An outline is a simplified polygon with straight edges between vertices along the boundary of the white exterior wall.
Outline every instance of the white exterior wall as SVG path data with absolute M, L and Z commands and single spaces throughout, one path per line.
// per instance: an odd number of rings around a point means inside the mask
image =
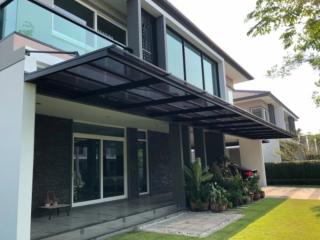
M 281 157 L 279 153 L 280 151 L 280 145 L 279 140 L 275 139 L 271 139 L 270 138 L 269 143 L 263 143 L 262 145 L 264 160 L 266 162 L 270 162 L 277 163 L 281 162 Z
M 0 130 L 2 137 L 0 140 L 0 153 L 1 151 L 0 166 L 1 171 L 0 178 L 0 194 L 1 198 L 0 211 L 0 229 L 1 239 L 10 240 L 30 240 L 31 214 L 32 187 L 33 167 L 34 133 L 35 109 L 35 100 L 36 90 L 35 85 L 24 83 L 24 59 L 20 61 L 0 71 L 0 108 L 1 112 L 0 125 Z
M 258 171 L 258 172 L 260 176 L 259 182 L 260 186 L 266 186 L 267 184 L 265 171 L 265 167 L 262 148 L 262 141 L 260 140 L 253 140 L 242 138 L 240 138 L 239 141 L 240 147 L 241 165 L 246 168 L 259 170 Z

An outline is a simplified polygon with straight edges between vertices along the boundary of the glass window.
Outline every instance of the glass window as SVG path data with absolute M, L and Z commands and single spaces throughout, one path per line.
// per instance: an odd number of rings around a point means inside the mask
M 267 120 L 267 113 L 265 108 L 261 107 L 256 107 L 258 108 L 252 108 L 251 110 L 252 114 L 262 119 Z
M 156 64 L 157 64 L 157 51 L 156 24 L 156 20 L 153 16 L 146 12 L 146 11 L 142 10 L 141 14 L 142 34 L 142 43 L 143 59 L 151 63 Z
M 126 34 L 125 30 L 122 29 L 110 22 L 103 18 L 99 16 L 98 15 L 97 24 L 97 28 L 98 32 L 125 45 L 126 45 Z
M 56 34 L 61 38 L 68 42 L 85 47 L 93 47 L 95 43 L 94 40 L 94 36 L 90 33 L 80 28 L 75 28 L 73 23 L 67 22 L 62 18 L 54 15 L 53 20 L 53 28 Z M 55 0 L 54 3 L 56 8 L 57 8 L 61 11 L 67 16 L 81 24 L 94 29 L 94 12 L 77 2 L 73 0 L 69 1 L 61 0 Z
M 120 196 L 124 195 L 124 167 L 123 142 L 117 141 L 103 141 L 103 198 L 111 197 Z
M 167 56 L 168 72 L 172 73 L 172 74 L 181 79 L 184 79 L 184 71 L 183 52 L 182 39 L 175 34 L 168 30 L 167 35 Z
M 205 57 L 203 57 L 203 68 L 205 85 L 205 89 L 208 93 L 219 96 L 218 81 L 218 67 L 217 63 L 213 62 L 209 59 Z
M 73 174 L 74 178 L 73 197 L 74 202 L 80 202 L 99 199 L 100 197 L 100 148 L 100 140 L 91 139 L 75 138 L 74 141 L 74 165 Z
M 147 193 L 148 191 L 148 186 L 147 161 L 147 152 L 146 141 L 138 141 L 138 153 L 137 151 L 138 157 L 138 169 L 139 187 L 139 193 Z
M 203 89 L 202 67 L 201 60 L 201 53 L 194 48 L 190 45 L 186 43 L 185 44 L 185 58 L 186 78 L 187 82 L 188 82 L 202 89 Z
M 89 27 L 94 28 L 94 12 L 79 3 L 74 0 L 67 0 L 69 1 L 61 0 L 54 0 L 54 5 L 64 10 L 64 13 L 73 19 Z

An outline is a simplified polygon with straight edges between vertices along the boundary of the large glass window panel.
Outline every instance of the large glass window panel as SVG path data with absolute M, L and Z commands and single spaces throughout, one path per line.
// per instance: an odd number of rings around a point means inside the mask
M 114 24 L 99 16 L 98 15 L 97 22 L 97 30 L 104 35 L 121 43 L 125 45 L 126 45 L 126 31 L 122 29 Z
M 138 141 L 138 168 L 139 186 L 139 191 L 140 193 L 144 193 L 148 192 L 148 179 L 147 170 L 147 151 L 146 142 L 144 141 Z
M 94 12 L 81 4 L 74 0 L 67 0 L 69 1 L 63 0 L 54 0 L 54 2 L 55 6 L 62 10 L 66 15 L 75 20 L 81 23 L 86 26 L 93 28 L 94 28 Z
M 7 36 L 12 33 L 16 30 L 16 23 L 17 5 L 17 1 L 13 1 L 9 3 L 9 4 L 2 8 L 0 8 L 0 39 L 1 39 Z
M 63 19 L 59 17 L 53 16 L 53 28 L 57 37 L 63 38 L 65 41 L 72 42 L 73 44 L 93 47 L 95 46 L 95 40 L 94 36 L 90 33 L 82 30 L 82 29 L 73 27 L 73 23 L 68 23 Z M 74 0 L 67 0 L 69 1 L 61 0 L 55 0 L 54 3 L 56 8 L 57 8 L 70 18 L 87 27 L 94 28 L 94 12 Z
M 219 96 L 218 81 L 218 64 L 205 57 L 203 57 L 203 67 L 205 86 L 205 90 L 209 93 Z
M 182 39 L 178 36 L 170 31 L 168 31 L 167 34 L 167 57 L 168 71 L 177 77 L 181 79 L 184 79 L 184 69 L 183 54 L 183 50 Z
M 106 198 L 111 197 L 122 196 L 125 194 L 124 189 L 124 155 L 123 142 L 118 141 L 105 140 L 103 143 L 103 197 Z
M 99 199 L 100 197 L 100 142 L 99 140 L 79 138 L 74 138 L 74 158 L 73 181 L 73 200 L 75 203 Z
M 186 43 L 185 44 L 185 58 L 186 78 L 187 82 L 188 82 L 202 89 L 203 89 L 203 85 L 202 68 L 201 57 L 201 53 L 194 48 L 190 45 Z

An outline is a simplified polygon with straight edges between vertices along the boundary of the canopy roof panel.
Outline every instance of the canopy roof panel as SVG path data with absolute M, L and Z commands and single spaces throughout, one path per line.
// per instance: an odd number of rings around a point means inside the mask
M 25 81 L 37 84 L 37 89 L 39 93 L 103 107 L 130 113 L 168 121 L 173 121 L 192 126 L 219 131 L 229 134 L 247 138 L 256 139 L 290 138 L 294 135 L 241 109 L 203 91 L 171 75 L 165 71 L 138 58 L 131 54 L 116 47 L 112 46 L 91 53 L 32 73 L 26 74 Z

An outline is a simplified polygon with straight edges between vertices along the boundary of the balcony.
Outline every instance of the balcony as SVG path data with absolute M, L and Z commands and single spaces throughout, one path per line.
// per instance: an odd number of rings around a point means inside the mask
M 110 46 L 114 44 L 123 49 L 127 47 L 97 32 L 81 23 L 78 19 L 74 19 L 55 9 L 53 9 L 34 0 L 6 0 L 0 7 L 0 39 L 3 39 L 13 33 L 18 33 L 26 37 L 44 44 L 60 51 L 75 52 L 81 55 Z

